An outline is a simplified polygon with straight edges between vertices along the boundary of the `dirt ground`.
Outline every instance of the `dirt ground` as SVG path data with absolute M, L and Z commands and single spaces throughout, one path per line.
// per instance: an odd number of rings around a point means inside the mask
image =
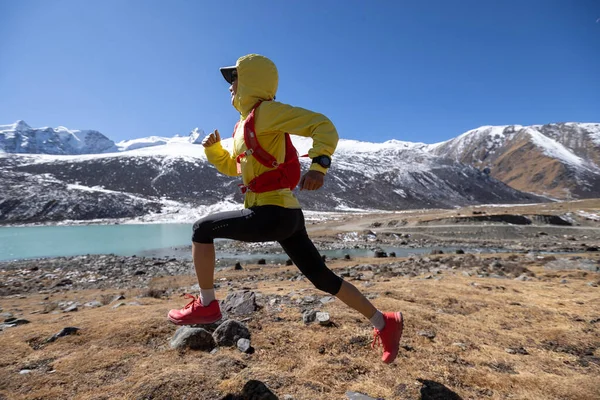
M 570 246 L 575 250 L 552 259 L 600 266 L 600 255 L 592 248 L 598 244 L 600 201 L 594 201 L 523 206 L 500 209 L 496 207 L 358 215 L 309 226 L 312 237 L 336 242 L 343 233 L 373 230 L 378 234 L 425 235 L 437 243 L 506 243 L 524 249 L 514 253 L 497 254 L 418 256 L 409 262 L 425 266 L 435 263 L 439 268 L 425 268 L 418 274 L 383 274 L 388 258 L 369 258 L 331 261 L 330 267 L 340 274 L 353 268 L 362 273 L 346 277 L 383 311 L 402 310 L 406 323 L 399 356 L 393 364 L 382 364 L 378 350 L 371 349 L 372 331 L 368 321 L 336 299 L 323 305 L 319 300 L 327 295 L 314 289 L 308 281 L 295 277 L 295 267 L 247 265 L 240 271 L 229 269 L 216 272 L 217 295 L 221 300 L 236 289 L 256 292 L 259 309 L 241 320 L 249 327 L 254 354 L 244 354 L 234 347 L 219 347 L 216 352 L 171 349 L 169 342 L 178 328 L 166 320 L 167 311 L 187 303 L 180 295 L 196 282 L 194 277 L 185 275 L 154 277 L 146 288 L 71 290 L 67 288 L 0 297 L 1 317 L 30 321 L 0 330 L 0 399 L 215 399 L 236 398 L 249 380 L 260 380 L 281 400 L 347 399 L 346 392 L 353 391 L 384 399 L 600 399 L 600 273 L 589 269 L 550 269 L 546 255 L 526 254 L 529 246 L 552 249 Z M 498 214 L 523 215 L 572 215 L 573 225 L 563 226 L 533 222 L 530 226 L 459 219 Z M 511 259 L 521 261 L 528 272 L 519 277 L 480 273 L 491 264 L 504 265 Z M 330 313 L 332 326 L 303 322 L 302 313 L 309 307 Z M 97 300 L 101 306 L 80 308 L 70 313 L 57 306 L 71 301 L 81 304 Z M 67 326 L 80 328 L 75 334 L 46 341 Z M 122 294 L 124 306 L 115 308 L 111 299 Z M 466 256 L 477 267 L 461 268 Z M 395 259 L 398 266 L 409 260 Z

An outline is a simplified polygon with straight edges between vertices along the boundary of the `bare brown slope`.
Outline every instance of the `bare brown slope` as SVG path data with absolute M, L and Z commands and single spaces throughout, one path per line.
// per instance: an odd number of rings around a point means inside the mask
M 536 146 L 522 136 L 516 140 L 510 142 L 508 147 L 495 159 L 491 167 L 491 175 L 518 190 L 560 198 L 564 198 L 577 189 L 576 180 L 572 172 L 568 170 L 566 166 L 557 160 L 547 156 Z

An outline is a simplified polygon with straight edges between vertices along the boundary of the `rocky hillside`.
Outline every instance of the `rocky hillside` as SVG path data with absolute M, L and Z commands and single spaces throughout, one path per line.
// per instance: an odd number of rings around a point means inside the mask
M 508 126 L 483 127 L 470 131 L 451 140 L 430 146 L 431 151 L 435 154 L 452 159 L 488 172 L 493 177 L 506 183 L 515 189 L 563 199 L 574 198 L 591 198 L 600 196 L 600 124 L 584 123 L 563 123 L 525 127 L 516 125 Z

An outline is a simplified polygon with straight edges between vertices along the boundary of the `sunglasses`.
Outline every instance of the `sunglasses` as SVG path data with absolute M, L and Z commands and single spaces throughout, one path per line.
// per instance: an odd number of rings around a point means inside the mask
M 231 84 L 232 84 L 238 79 L 237 72 L 238 71 L 232 71 L 231 78 Z

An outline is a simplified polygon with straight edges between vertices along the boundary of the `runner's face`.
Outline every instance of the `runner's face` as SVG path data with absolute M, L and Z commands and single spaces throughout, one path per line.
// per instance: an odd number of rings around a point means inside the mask
M 238 81 L 236 72 L 234 72 L 234 78 L 233 82 L 229 88 L 229 90 L 231 94 L 231 103 L 233 106 L 234 102 L 234 99 L 237 92 Z

